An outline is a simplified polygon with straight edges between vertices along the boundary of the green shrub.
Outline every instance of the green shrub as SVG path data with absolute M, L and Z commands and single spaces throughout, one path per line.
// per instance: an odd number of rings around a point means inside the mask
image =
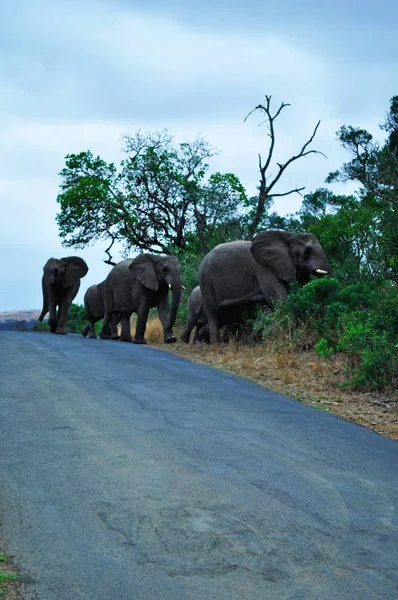
M 181 298 L 176 320 L 176 325 L 185 326 L 188 319 L 188 310 L 187 305 L 189 296 L 191 292 L 198 284 L 198 272 L 203 256 L 195 254 L 186 253 L 182 255 L 177 255 L 181 265 L 181 278 L 182 284 L 186 289 L 182 291 Z
M 398 381 L 398 288 L 377 279 L 359 281 L 355 283 L 345 284 L 335 278 L 324 278 L 312 281 L 300 288 L 295 286 L 285 303 L 279 303 L 273 312 L 259 312 L 253 328 L 259 332 L 263 340 L 272 341 L 275 346 L 294 347 L 297 351 L 313 347 L 319 355 L 329 359 L 335 351 L 343 352 L 348 357 L 349 371 L 349 384 L 360 388 L 379 389 Z
M 66 324 L 67 332 L 74 333 L 81 333 L 82 328 L 86 325 L 87 322 L 85 314 L 85 310 L 84 306 L 75 304 L 72 303 L 69 309 L 67 322 Z
M 329 346 L 328 342 L 325 338 L 321 338 L 317 344 L 315 344 L 315 349 L 318 355 L 322 356 L 324 358 L 331 358 L 334 352 L 334 349 L 330 346 Z

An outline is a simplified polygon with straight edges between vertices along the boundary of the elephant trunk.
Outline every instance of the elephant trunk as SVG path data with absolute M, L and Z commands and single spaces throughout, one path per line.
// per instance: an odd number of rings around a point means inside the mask
M 178 280 L 171 283 L 172 298 L 170 314 L 170 320 L 168 330 L 172 329 L 175 323 L 178 308 L 180 300 L 181 290 L 181 281 Z

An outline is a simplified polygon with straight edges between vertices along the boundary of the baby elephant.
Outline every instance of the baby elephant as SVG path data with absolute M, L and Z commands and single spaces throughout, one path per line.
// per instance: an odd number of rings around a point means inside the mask
M 94 326 L 95 323 L 104 318 L 105 312 L 104 296 L 105 290 L 105 282 L 101 282 L 100 284 L 90 286 L 87 290 L 84 297 L 84 301 L 87 324 L 82 330 L 82 334 L 85 338 L 89 332 L 89 338 L 97 338 Z M 120 314 L 110 325 L 112 339 L 119 339 L 117 328 L 117 324 L 120 320 Z
M 204 339 L 200 335 L 201 328 L 207 325 L 207 319 L 204 312 L 200 287 L 196 286 L 191 293 L 188 300 L 188 322 L 181 336 L 181 340 L 186 343 L 189 343 L 191 331 L 195 326 L 195 331 L 193 340 L 193 344 L 197 341 L 207 341 L 206 337 L 206 332 L 204 332 Z
M 189 343 L 191 331 L 195 327 L 193 343 L 198 342 L 210 343 L 209 329 L 206 315 L 203 308 L 202 298 L 200 286 L 196 286 L 191 293 L 188 300 L 188 323 L 181 336 L 181 340 L 186 343 Z M 223 325 L 221 332 L 221 343 L 229 343 L 229 332 L 227 327 Z

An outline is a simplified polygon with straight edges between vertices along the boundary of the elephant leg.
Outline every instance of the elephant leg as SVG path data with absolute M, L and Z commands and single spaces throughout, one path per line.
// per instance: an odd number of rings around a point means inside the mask
M 97 337 L 94 324 L 95 322 L 94 320 L 90 320 L 88 323 L 89 331 L 89 338 L 91 338 L 93 339 Z
M 206 313 L 208 318 L 209 338 L 210 344 L 215 344 L 220 345 L 220 324 L 217 312 L 211 308 L 210 310 L 206 309 Z
M 132 338 L 130 328 L 130 321 L 131 313 L 124 313 L 122 314 L 121 323 L 121 330 L 120 341 L 128 342 L 130 343 L 132 342 Z M 112 329 L 112 324 L 111 327 Z M 112 338 L 115 339 L 117 338 Z
M 81 333 L 84 336 L 82 337 L 86 337 L 90 329 L 90 326 L 88 322 L 82 330 Z
M 68 311 L 71 303 L 68 299 L 64 299 L 60 305 L 59 308 L 58 315 L 58 322 L 56 330 L 57 335 L 58 334 L 66 334 L 66 323 L 68 315 Z
M 275 275 L 271 274 L 267 270 L 258 268 L 257 272 L 257 276 L 261 291 L 264 297 L 265 303 L 269 308 L 273 309 L 277 300 L 284 300 L 287 298 L 289 289 L 288 283 L 278 279 Z
M 200 326 L 199 323 L 198 323 L 195 328 L 195 330 L 193 340 L 193 344 L 195 344 L 199 339 Z M 188 341 L 189 343 L 189 339 L 188 337 Z M 182 336 L 181 337 L 182 339 Z
M 187 326 L 183 331 L 180 337 L 181 341 L 182 341 L 185 343 L 189 343 L 190 335 L 190 331 Z
M 209 334 L 209 327 L 207 323 L 204 325 L 199 325 L 198 340 L 199 342 L 208 344 L 210 343 Z
M 51 332 L 54 333 L 56 332 L 58 320 L 57 319 L 57 315 L 55 298 L 52 293 L 51 295 L 50 293 L 49 310 L 49 321 L 48 321 L 50 328 Z
M 164 339 L 164 343 L 176 343 L 177 339 L 173 332 L 172 328 L 168 328 L 170 321 L 170 312 L 168 302 L 168 295 L 163 295 L 158 305 L 158 315 L 163 327 Z M 189 342 L 189 336 L 188 339 Z
M 193 341 L 194 343 L 197 339 L 197 334 L 199 330 L 198 327 L 196 314 L 194 317 L 189 318 L 188 323 L 180 337 L 181 341 L 185 343 L 189 343 L 192 330 L 195 326 L 196 324 L 196 330 Z
M 147 302 L 146 298 L 143 298 L 137 312 L 137 322 L 135 334 L 133 341 L 134 344 L 146 344 L 147 342 L 144 336 L 145 335 L 146 325 L 149 313 L 149 306 Z
M 102 326 L 100 331 L 99 336 L 102 339 L 109 339 L 111 335 L 110 326 L 110 315 L 106 313 L 103 320 Z
M 120 338 L 117 327 L 117 325 L 121 319 L 121 315 L 118 313 L 113 313 L 110 320 L 110 327 L 111 339 L 114 340 L 119 340 Z M 130 316 L 129 319 L 129 326 L 128 328 L 130 332 Z M 128 341 L 131 341 L 131 333 L 130 336 L 130 340 Z

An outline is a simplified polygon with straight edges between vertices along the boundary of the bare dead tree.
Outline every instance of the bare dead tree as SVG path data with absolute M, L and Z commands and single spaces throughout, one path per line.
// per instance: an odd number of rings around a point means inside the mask
M 274 123 L 277 118 L 285 107 L 290 106 L 290 104 L 282 102 L 275 114 L 271 113 L 271 96 L 265 95 L 265 104 L 258 104 L 246 117 L 244 121 L 257 110 L 265 114 L 266 118 L 260 125 L 267 123 L 269 131 L 270 143 L 267 157 L 264 164 L 260 153 L 259 156 L 259 161 L 260 181 L 258 199 L 257 205 L 251 222 L 248 227 L 247 234 L 247 239 L 251 239 L 255 233 L 263 215 L 265 206 L 270 198 L 285 196 L 295 193 L 301 194 L 305 187 L 295 188 L 283 193 L 275 193 L 271 191 L 278 182 L 284 172 L 290 164 L 297 160 L 310 154 L 320 154 L 325 156 L 322 152 L 308 148 L 312 142 L 317 132 L 320 122 L 318 121 L 310 138 L 302 147 L 299 153 L 293 156 L 284 163 L 277 163 L 278 168 L 278 172 L 270 181 L 267 173 L 273 157 L 275 146 L 275 132 Z

